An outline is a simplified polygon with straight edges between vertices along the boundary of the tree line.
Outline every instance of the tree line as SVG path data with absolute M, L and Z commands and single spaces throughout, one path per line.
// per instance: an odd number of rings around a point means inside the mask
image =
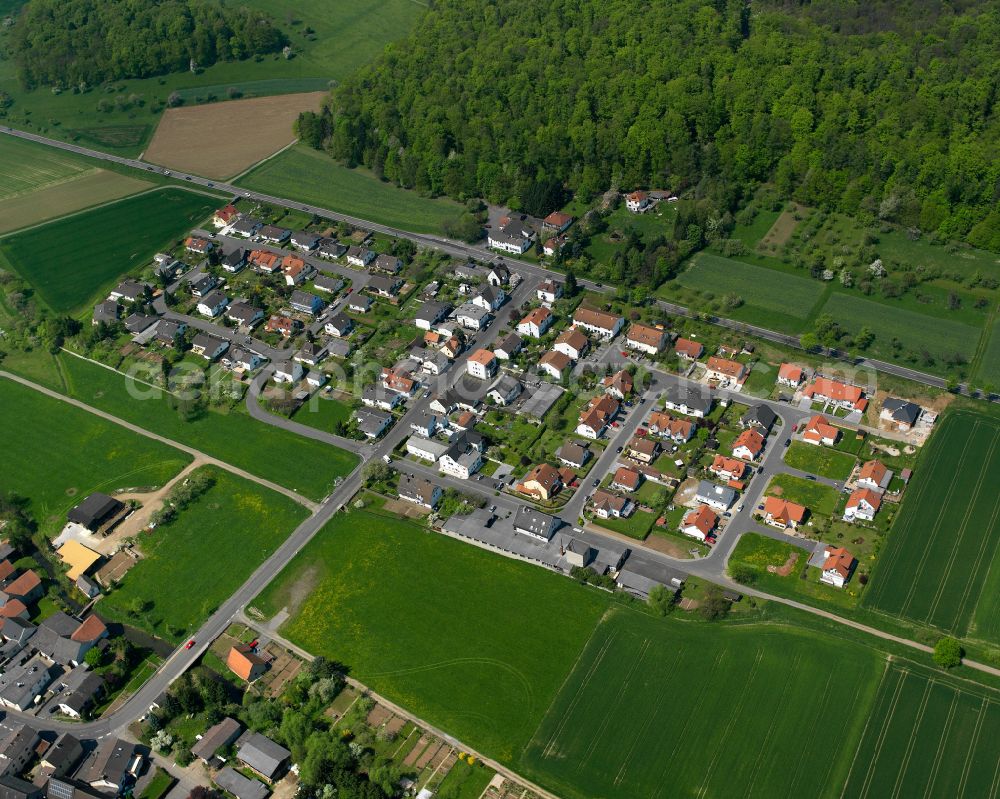
M 863 3 L 720 0 L 559 0 L 542 4 L 525 0 L 437 0 L 408 37 L 335 89 L 326 112 L 305 115 L 297 125 L 301 139 L 349 165 L 364 164 L 394 183 L 432 195 L 482 198 L 537 213 L 550 211 L 560 197 L 549 190 L 555 182 L 588 199 L 612 187 L 680 190 L 697 200 L 709 200 L 716 215 L 733 211 L 760 182 L 773 182 L 783 197 L 845 213 L 867 212 L 879 219 L 987 247 L 1000 247 L 1000 163 L 994 156 L 1000 144 L 996 89 L 1000 79 L 1000 2 L 878 1 Z
M 112 80 L 147 77 L 186 70 L 192 66 L 205 67 L 220 61 L 238 60 L 281 50 L 289 40 L 266 13 L 243 6 L 225 6 L 203 0 L 30 0 L 17 16 L 10 38 L 10 49 L 21 83 L 26 87 L 51 86 L 65 88 L 93 85 Z

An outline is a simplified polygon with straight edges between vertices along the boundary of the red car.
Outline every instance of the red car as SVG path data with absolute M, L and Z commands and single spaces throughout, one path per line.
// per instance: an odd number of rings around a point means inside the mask
M 190 650 L 195 644 L 195 639 L 190 639 L 185 645 L 185 650 Z

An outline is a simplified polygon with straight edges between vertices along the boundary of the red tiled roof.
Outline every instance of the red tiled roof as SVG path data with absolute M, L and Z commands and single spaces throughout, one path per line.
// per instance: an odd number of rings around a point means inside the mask
M 779 368 L 779 378 L 793 382 L 797 384 L 803 379 L 803 371 L 801 367 L 791 363 L 782 363 Z
M 72 634 L 71 639 L 78 642 L 93 642 L 98 640 L 107 633 L 107 628 L 100 618 L 92 614 L 86 618 Z
M 693 359 L 700 357 L 704 350 L 703 344 L 681 337 L 676 340 L 674 347 L 677 352 Z
M 767 496 L 764 502 L 764 514 L 769 516 L 779 521 L 799 523 L 805 518 L 806 508 L 796 503 L 789 502 L 779 497 L 771 496 Z
M 853 567 L 856 561 L 849 551 L 843 548 L 829 548 L 826 550 L 827 556 L 822 567 L 823 572 L 834 570 L 838 572 L 844 579 L 848 578 Z
M 819 442 L 825 439 L 836 439 L 839 432 L 838 428 L 830 425 L 822 415 L 816 415 L 809 420 L 805 429 L 803 436 L 806 440 Z
M 697 509 L 691 511 L 684 516 L 683 525 L 685 528 L 693 526 L 699 530 L 702 534 L 707 536 L 716 525 L 719 517 L 710 509 L 705 505 L 700 505 Z
M 738 437 L 734 443 L 733 448 L 734 453 L 739 447 L 746 447 L 754 458 L 762 451 L 765 440 L 763 435 L 755 428 L 751 427 L 743 431 Z

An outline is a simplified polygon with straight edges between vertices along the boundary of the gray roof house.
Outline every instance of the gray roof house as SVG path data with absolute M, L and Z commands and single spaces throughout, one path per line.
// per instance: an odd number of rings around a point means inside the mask
M 237 759 L 253 771 L 268 781 L 275 779 L 287 764 L 292 752 L 259 733 L 247 731 L 238 741 Z
M 777 420 L 777 415 L 771 408 L 766 405 L 761 404 L 752 407 L 741 417 L 740 422 L 743 427 L 747 427 L 754 426 L 760 428 L 766 434 L 773 426 Z
M 367 438 L 374 439 L 380 435 L 391 425 L 393 417 L 391 413 L 374 408 L 366 407 L 359 407 L 354 413 L 358 430 L 364 434 Z
M 323 308 L 324 304 L 323 300 L 319 297 L 311 293 L 299 290 L 294 290 L 290 297 L 290 304 L 293 310 L 312 315 L 316 314 Z
M 663 393 L 665 407 L 669 410 L 673 410 L 702 419 L 710 413 L 712 405 L 712 399 L 703 391 L 686 382 L 682 384 L 669 384 Z
M 908 428 L 913 426 L 923 411 L 920 406 L 914 403 L 894 397 L 888 397 L 883 401 L 882 410 L 882 415 L 890 417 L 895 422 Z
M 400 475 L 398 489 L 398 496 L 402 499 L 418 504 L 431 509 L 435 508 L 439 502 L 443 493 L 441 487 L 424 478 L 404 473 Z
M 556 451 L 556 457 L 562 462 L 568 466 L 575 468 L 582 468 L 590 458 L 592 454 L 588 447 L 572 441 L 567 441 Z
M 426 330 L 431 330 L 435 325 L 446 317 L 451 308 L 447 303 L 435 301 L 429 301 L 422 304 L 415 315 L 415 323 L 417 327 Z
M 645 599 L 657 584 L 675 592 L 683 587 L 687 575 L 670 567 L 638 561 L 630 558 L 619 572 L 616 579 L 619 587 L 635 596 Z
M 92 324 L 97 325 L 103 322 L 107 324 L 113 324 L 118 321 L 120 313 L 121 307 L 116 301 L 111 300 L 107 300 L 95 305 L 92 317 Z
M 0 799 L 40 799 L 44 795 L 41 787 L 40 787 L 14 776 L 4 776 L 0 778 Z
M 706 480 L 699 481 L 695 499 L 715 509 L 722 511 L 728 510 L 736 500 L 737 496 L 737 492 L 730 487 L 718 485 Z
M 341 278 L 329 275 L 321 274 L 315 277 L 313 281 L 314 286 L 317 290 L 334 293 L 342 289 L 346 282 Z
M 318 235 L 304 231 L 296 231 L 291 236 L 291 241 L 292 245 L 301 250 L 310 251 L 317 247 L 321 239 Z
M 291 235 L 291 231 L 287 229 L 272 225 L 265 225 L 259 229 L 258 234 L 265 240 L 271 243 L 279 243 L 285 241 Z
M 241 723 L 230 717 L 226 717 L 208 729 L 191 749 L 192 754 L 206 763 L 210 761 L 219 750 L 233 743 L 240 735 L 243 729 Z
M 527 506 L 520 505 L 514 517 L 514 529 L 519 532 L 542 541 L 548 541 L 560 524 L 560 519 Z
M 109 737 L 101 740 L 98 748 L 91 758 L 86 761 L 76 776 L 95 788 L 116 792 L 120 792 L 125 786 L 135 778 L 142 764 L 142 757 L 137 751 L 136 744 L 113 737 Z
M 269 788 L 259 780 L 249 778 L 227 766 L 215 774 L 214 783 L 237 799 L 266 799 L 270 793 Z
M 73 735 L 69 733 L 62 733 L 46 750 L 40 760 L 42 768 L 48 777 L 61 776 L 69 772 L 80 760 L 83 756 L 83 749 L 79 740 Z

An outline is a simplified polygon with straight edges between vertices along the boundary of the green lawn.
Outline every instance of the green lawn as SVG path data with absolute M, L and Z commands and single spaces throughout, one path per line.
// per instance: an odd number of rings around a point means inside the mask
M 985 346 L 981 360 L 975 373 L 978 382 L 984 384 L 991 384 L 994 390 L 1000 387 L 1000 319 L 991 325 L 984 335 L 989 335 L 989 339 Z
M 325 398 L 321 395 L 313 402 L 307 402 L 300 407 L 292 417 L 294 421 L 327 432 L 336 433 L 337 425 L 342 422 L 346 423 L 350 418 L 352 411 L 351 406 L 338 400 Z
M 41 147 L 31 142 L 4 135 L 0 139 L 0 200 L 16 196 L 71 179 L 97 166 L 97 162 L 90 162 L 79 156 L 59 150 Z
M 240 185 L 255 190 L 292 198 L 345 214 L 420 233 L 440 233 L 443 222 L 459 213 L 463 206 L 445 198 L 431 199 L 379 180 L 364 169 L 348 169 L 339 165 L 324 153 L 300 145 L 290 149 L 263 163 L 237 182 Z
M 441 799 L 480 799 L 487 786 L 493 777 L 495 772 L 482 765 L 471 766 L 463 761 L 458 761 L 451 769 L 441 784 L 436 795 Z
M 292 93 L 326 88 L 331 80 L 341 81 L 357 69 L 378 56 L 386 44 L 404 38 L 426 6 L 412 0 L 357 0 L 332 4 L 323 0 L 248 0 L 247 5 L 268 11 L 291 40 L 294 57 L 287 60 L 279 54 L 234 62 L 220 63 L 193 73 L 186 71 L 148 79 L 115 81 L 108 92 L 95 88 L 79 95 L 68 92 L 54 94 L 48 86 L 26 92 L 17 82 L 14 65 L 10 60 L 0 60 L 0 89 L 10 94 L 14 101 L 5 124 L 125 155 L 137 155 L 147 145 L 169 95 L 176 90 L 184 98 L 226 97 L 230 86 L 243 92 L 244 96 Z M 140 98 L 143 104 L 129 103 L 118 109 L 115 99 Z M 101 99 L 111 100 L 113 110 L 102 112 L 96 108 Z M 0 50 L 6 49 L 6 31 L 0 30 Z
M 726 626 L 657 621 L 621 610 L 602 623 L 582 654 L 522 757 L 528 775 L 544 781 L 565 799 L 668 796 L 815 797 L 836 795 L 849 770 L 881 667 L 880 658 L 867 648 L 804 631 L 752 624 Z
M 936 671 L 906 663 L 893 664 L 883 673 L 866 728 L 842 796 L 847 798 L 932 796 L 976 799 L 996 793 L 996 742 L 1000 733 L 1000 707 L 996 694 L 971 682 L 951 679 Z
M 849 477 L 856 461 L 853 456 L 830 447 L 813 445 L 800 441 L 793 441 L 785 455 L 785 463 L 790 467 L 831 479 L 840 481 L 845 480 Z
M 0 379 L 0 424 L 8 457 L 0 459 L 0 487 L 29 499 L 34 517 L 46 532 L 55 532 L 65 521 L 66 512 L 93 491 L 109 493 L 119 489 L 157 487 L 166 483 L 192 459 L 187 454 L 129 431 L 82 410 L 6 379 Z M 28 453 L 43 453 L 44 457 L 27 457 Z
M 222 470 L 207 467 L 217 482 L 212 488 L 179 514 L 175 521 L 140 536 L 138 544 L 145 556 L 123 579 L 121 586 L 102 599 L 101 615 L 139 626 L 161 637 L 175 642 L 194 631 L 306 517 L 307 512 L 292 500 Z M 148 607 L 136 614 L 133 606 L 137 599 L 146 602 Z
M 310 652 L 327 655 L 348 665 L 353 676 L 467 743 L 510 763 L 531 737 L 555 693 L 609 602 L 606 598 L 541 570 L 426 531 L 414 523 L 367 510 L 336 515 L 253 604 L 269 616 L 288 605 L 295 611 L 281 633 Z
M 29 283 L 52 310 L 61 313 L 77 310 L 100 296 L 125 273 L 147 263 L 157 251 L 173 244 L 192 228 L 204 220 L 219 203 L 217 199 L 198 193 L 173 188 L 148 193 L 83 212 L 0 240 L 0 255 Z
M 946 417 L 923 450 L 884 551 L 875 570 L 865 604 L 872 609 L 935 627 L 948 632 L 1000 644 L 1000 565 L 996 561 L 1000 536 L 1000 497 L 993 477 L 1000 466 L 1000 422 L 983 415 L 961 410 Z
M 593 523 L 599 526 L 639 540 L 645 539 L 657 518 L 657 514 L 640 511 L 635 511 L 629 518 L 608 519 L 594 518 Z
M 309 498 L 320 499 L 328 494 L 335 478 L 350 473 L 359 462 L 354 454 L 280 429 L 252 419 L 241 406 L 226 413 L 210 410 L 192 421 L 186 421 L 171 407 L 163 390 L 131 383 L 121 374 L 66 354 L 58 358 L 68 382 L 69 395 L 99 409 L 189 446 L 259 476 L 296 490 Z
M 833 514 L 841 497 L 837 490 L 829 486 L 788 474 L 781 473 L 776 475 L 771 479 L 766 494 L 780 496 L 785 499 L 806 506 L 811 512 L 828 516 Z

